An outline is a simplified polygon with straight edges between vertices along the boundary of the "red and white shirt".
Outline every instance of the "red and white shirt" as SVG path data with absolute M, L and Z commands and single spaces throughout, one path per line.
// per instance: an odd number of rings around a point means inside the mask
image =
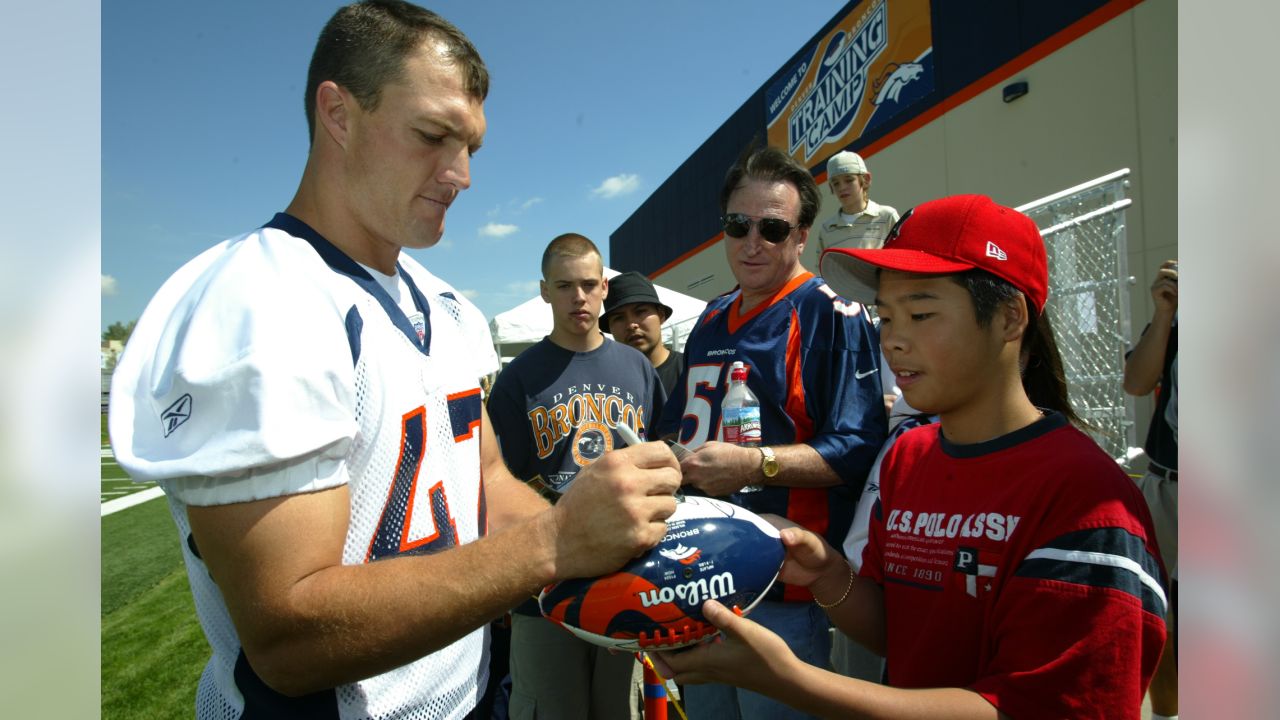
M 880 503 L 873 511 L 861 572 L 883 586 L 887 637 L 888 681 L 899 688 L 968 687 L 1010 716 L 1020 718 L 1139 718 L 1141 702 L 1165 643 L 1166 585 L 1147 507 L 1131 480 L 1095 443 L 1056 413 L 1029 426 L 988 442 L 961 446 L 946 441 L 939 424 L 915 428 L 899 438 L 882 461 Z

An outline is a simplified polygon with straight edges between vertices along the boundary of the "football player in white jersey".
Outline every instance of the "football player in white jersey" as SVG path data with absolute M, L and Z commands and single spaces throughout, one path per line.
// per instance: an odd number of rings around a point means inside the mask
M 497 367 L 483 316 L 462 296 L 400 250 L 431 247 L 440 239 L 449 204 L 470 185 L 469 162 L 484 136 L 488 71 L 463 33 L 433 13 L 397 0 L 375 0 L 341 8 L 320 33 L 305 91 L 312 146 L 297 193 L 285 210 L 259 229 L 226 241 L 198 256 L 167 280 L 146 309 L 114 376 L 110 426 L 115 455 L 137 481 L 156 480 L 165 490 L 177 525 L 200 620 L 213 651 L 197 692 L 196 717 L 462 718 L 482 715 L 487 669 L 487 623 L 554 580 L 609 572 L 662 538 L 680 480 L 678 465 L 663 444 L 648 444 L 607 454 L 584 471 L 554 509 L 507 472 L 480 399 L 478 377 Z

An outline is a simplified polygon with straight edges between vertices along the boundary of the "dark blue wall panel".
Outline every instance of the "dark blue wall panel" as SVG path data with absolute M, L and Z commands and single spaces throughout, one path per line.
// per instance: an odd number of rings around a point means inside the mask
M 718 193 L 725 173 L 749 142 L 766 137 L 764 93 L 776 78 L 771 77 L 610 236 L 610 266 L 620 271 L 636 270 L 649 275 L 719 234 Z M 856 151 L 874 142 L 1092 12 L 1107 4 L 1107 0 L 934 0 L 932 7 L 934 92 L 883 124 L 863 134 L 850 148 Z M 851 1 L 812 37 L 816 41 L 860 3 Z M 800 48 L 779 70 L 789 67 L 806 48 Z M 818 173 L 824 168 L 821 163 L 811 169 Z

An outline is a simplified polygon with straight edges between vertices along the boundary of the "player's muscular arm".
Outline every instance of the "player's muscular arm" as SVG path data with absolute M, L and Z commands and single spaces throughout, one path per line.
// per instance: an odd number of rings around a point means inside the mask
M 340 564 L 350 508 L 347 487 L 246 503 L 188 509 L 196 546 L 222 592 L 251 665 L 269 686 L 290 696 L 309 693 L 384 672 L 439 649 L 504 612 L 551 580 L 610 572 L 661 538 L 675 506 L 671 493 L 679 486 L 679 472 L 669 450 L 657 444 L 610 453 L 582 472 L 562 502 L 480 540 L 430 555 L 395 557 L 360 565 Z
M 708 441 L 681 464 L 685 484 L 694 486 L 712 496 L 723 496 L 739 490 L 745 485 L 762 484 L 796 487 L 826 487 L 841 484 L 840 478 L 815 449 L 805 444 L 771 446 L 778 460 L 780 471 L 774 478 L 765 478 L 761 468 L 762 455 L 759 449 L 734 445 L 716 441 Z

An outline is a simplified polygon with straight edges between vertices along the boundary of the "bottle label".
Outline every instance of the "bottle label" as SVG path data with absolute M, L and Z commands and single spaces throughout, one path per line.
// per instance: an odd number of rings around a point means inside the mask
M 722 428 L 725 442 L 745 446 L 760 446 L 762 439 L 760 407 L 730 407 L 723 409 Z

